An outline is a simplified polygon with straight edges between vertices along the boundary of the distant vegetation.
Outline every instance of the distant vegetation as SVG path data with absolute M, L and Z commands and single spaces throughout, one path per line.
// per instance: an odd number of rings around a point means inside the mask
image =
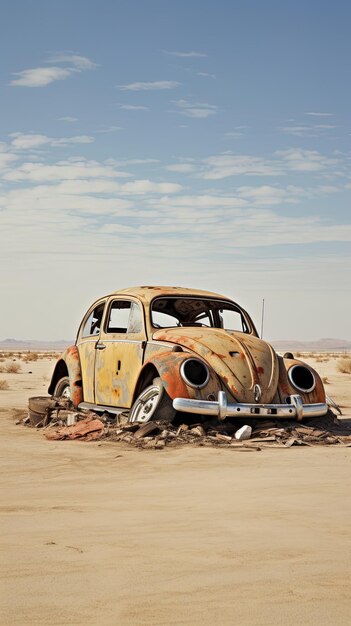
M 337 366 L 338 371 L 342 373 L 351 374 L 351 357 L 344 357 L 339 360 Z
M 4 365 L 0 366 L 0 372 L 3 373 L 19 373 L 21 370 L 21 366 L 19 363 L 15 362 L 11 362 Z

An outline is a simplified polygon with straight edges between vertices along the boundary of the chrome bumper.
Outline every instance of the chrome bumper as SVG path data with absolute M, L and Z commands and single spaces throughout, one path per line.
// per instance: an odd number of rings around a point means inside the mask
M 250 417 L 251 419 L 264 418 L 295 419 L 299 421 L 306 417 L 315 417 L 325 415 L 328 410 L 328 403 L 303 404 L 300 395 L 290 395 L 290 404 L 249 404 L 245 403 L 228 404 L 227 398 L 225 392 L 218 391 L 218 401 L 211 401 L 182 398 L 175 398 L 173 401 L 173 408 L 178 411 L 198 414 L 218 416 L 218 420 L 223 420 L 229 417 Z

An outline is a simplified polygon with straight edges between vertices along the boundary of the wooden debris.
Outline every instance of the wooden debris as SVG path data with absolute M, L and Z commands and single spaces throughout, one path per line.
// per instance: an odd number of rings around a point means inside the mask
M 177 430 L 176 435 L 177 436 L 181 435 L 180 434 L 189 430 L 189 426 L 186 424 L 181 424 Z
M 222 433 L 217 433 L 216 435 L 216 439 L 220 441 L 229 442 L 227 441 L 232 441 L 232 437 L 228 435 L 220 434 Z
M 101 438 L 104 432 L 104 425 L 101 420 L 90 417 L 84 419 L 71 426 L 65 426 L 46 430 L 44 434 L 46 438 L 52 440 L 75 439 L 95 440 Z
M 190 434 L 194 435 L 198 437 L 202 437 L 206 435 L 206 433 L 204 429 L 201 425 L 199 425 L 195 427 L 190 429 Z
M 134 434 L 134 438 L 139 439 L 144 438 L 152 433 L 159 432 L 160 428 L 159 427 L 155 422 L 151 421 L 149 421 L 139 427 L 139 428 Z
M 73 410 L 67 400 L 59 401 L 39 397 L 31 399 L 31 411 L 41 413 L 41 419 L 30 420 L 29 416 L 20 422 L 43 428 L 45 436 L 49 439 L 83 439 L 87 441 L 108 437 L 110 441 L 115 441 L 138 448 L 161 449 L 186 445 L 223 448 L 244 451 L 258 451 L 265 448 L 288 448 L 292 447 L 336 445 L 342 447 L 351 447 L 351 423 L 346 420 L 339 420 L 331 411 L 323 417 L 309 419 L 302 423 L 292 420 L 273 420 L 259 421 L 254 419 L 243 425 L 243 421 L 227 420 L 220 422 L 213 419 L 201 420 L 200 416 L 196 416 L 197 421 L 190 425 L 185 423 L 175 426 L 171 423 L 166 426 L 153 421 L 142 424 L 128 422 L 128 412 L 123 413 L 123 420 L 119 414 L 116 419 L 107 412 L 101 415 L 91 412 Z M 252 436 L 244 440 L 235 439 L 236 434 L 243 430 Z M 71 426 L 66 425 L 74 422 Z

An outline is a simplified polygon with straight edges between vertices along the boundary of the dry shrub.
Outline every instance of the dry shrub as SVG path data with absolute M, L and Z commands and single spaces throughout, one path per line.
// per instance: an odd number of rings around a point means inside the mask
M 5 369 L 5 372 L 10 373 L 19 373 L 20 370 L 21 372 L 21 366 L 19 363 L 13 362 L 8 364 L 7 364 L 4 369 Z
M 337 364 L 337 370 L 342 373 L 349 374 L 351 374 L 351 357 L 346 357 L 340 359 Z
M 0 382 L 0 390 L 7 390 L 9 389 L 9 385 L 7 381 L 3 379 L 1 379 Z
M 324 385 L 328 385 L 329 383 L 329 381 L 327 377 L 325 376 L 326 377 L 322 377 L 322 381 Z
M 26 362 L 37 361 L 39 357 L 39 354 L 36 352 L 28 352 L 22 356 L 23 361 Z

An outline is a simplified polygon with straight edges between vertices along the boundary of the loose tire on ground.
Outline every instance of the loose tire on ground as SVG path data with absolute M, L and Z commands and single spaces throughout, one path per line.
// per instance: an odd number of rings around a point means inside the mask
M 46 424 L 48 417 L 50 409 L 53 409 L 56 403 L 50 396 L 42 396 L 38 397 L 30 397 L 28 400 L 29 418 L 31 425 L 37 427 Z
M 54 405 L 52 398 L 49 396 L 39 396 L 37 397 L 30 397 L 28 400 L 28 406 L 30 410 L 36 413 L 45 415 L 47 410 L 48 409 L 53 407 Z

